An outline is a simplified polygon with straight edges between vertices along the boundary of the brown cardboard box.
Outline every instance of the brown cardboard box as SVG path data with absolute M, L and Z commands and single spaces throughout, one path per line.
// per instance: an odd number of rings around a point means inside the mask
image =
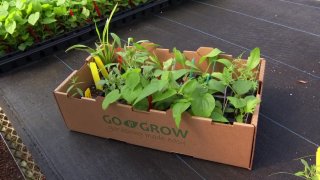
M 131 106 L 118 103 L 111 104 L 106 111 L 102 110 L 102 103 L 103 97 L 98 97 L 95 99 L 69 97 L 66 92 L 71 78 L 77 76 L 79 81 L 86 83 L 80 84 L 80 88 L 84 89 L 89 86 L 93 82 L 89 68 L 86 64 L 77 71 L 75 71 L 55 89 L 54 94 L 59 107 L 67 127 L 71 130 L 101 137 L 114 139 L 137 145 L 164 151 L 188 155 L 198 158 L 222 163 L 241 167 L 251 169 L 253 159 L 257 129 L 259 110 L 259 105 L 256 109 L 249 124 L 236 123 L 230 124 L 213 123 L 211 119 L 192 116 L 184 112 L 181 124 L 179 129 L 176 128 L 172 115 L 171 110 L 165 111 L 151 110 L 147 112 L 132 110 Z M 212 50 L 212 48 L 199 48 L 196 52 L 190 51 L 185 51 L 184 53 L 188 59 L 196 58 L 196 63 L 201 56 L 206 54 Z M 261 93 L 263 81 L 265 65 L 265 60 L 262 59 L 259 70 L 258 78 L 260 86 L 257 96 L 261 98 Z M 153 49 L 154 53 L 162 60 L 168 59 L 172 56 L 167 49 Z M 233 57 L 225 55 L 221 55 L 228 59 Z M 86 60 L 91 62 L 91 56 Z

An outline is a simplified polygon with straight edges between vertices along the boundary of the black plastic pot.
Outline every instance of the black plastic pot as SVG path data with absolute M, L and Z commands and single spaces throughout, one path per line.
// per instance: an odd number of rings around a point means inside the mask
M 62 34 L 55 37 L 34 45 L 26 51 L 17 51 L 7 54 L 4 56 L 0 57 L 0 74 L 4 73 L 39 60 L 45 56 L 50 55 L 58 50 L 64 50 L 73 45 L 80 42 L 96 36 L 95 25 L 91 24 L 67 33 Z M 174 6 L 179 4 L 184 0 L 155 0 L 148 3 L 141 5 L 137 6 L 137 7 L 119 12 L 113 17 L 112 21 L 112 25 L 115 26 L 126 24 L 142 17 L 145 17 L 150 14 L 158 12 L 170 5 Z M 104 27 L 107 18 L 100 20 L 97 24 L 99 29 Z

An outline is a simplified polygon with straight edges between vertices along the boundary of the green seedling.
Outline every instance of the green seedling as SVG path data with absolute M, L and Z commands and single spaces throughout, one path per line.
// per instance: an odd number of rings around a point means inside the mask
M 83 90 L 78 87 L 78 85 L 83 83 L 85 82 L 78 82 L 78 77 L 75 77 L 71 79 L 70 85 L 67 90 L 66 93 L 69 94 L 71 93 L 72 98 L 73 97 L 77 95 L 80 95 L 82 98 L 84 95 Z

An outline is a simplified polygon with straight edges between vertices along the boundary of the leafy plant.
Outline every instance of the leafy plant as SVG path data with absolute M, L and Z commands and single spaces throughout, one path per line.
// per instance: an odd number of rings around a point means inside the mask
M 98 37 L 99 41 L 98 45 L 96 42 L 96 49 L 83 45 L 74 45 L 67 49 L 66 52 L 71 51 L 69 50 L 75 49 L 85 51 L 91 54 L 91 55 L 95 60 L 98 65 L 100 64 L 99 68 L 104 70 L 104 65 L 106 65 L 113 62 L 115 58 L 115 53 L 116 45 L 121 48 L 121 41 L 119 37 L 115 34 L 111 32 L 111 35 L 114 41 L 111 43 L 109 43 L 109 28 L 111 20 L 117 8 L 116 4 L 107 20 L 101 36 L 101 34 L 97 26 L 96 25 L 96 30 Z M 99 62 L 102 60 L 103 64 Z
M 240 59 L 236 59 L 233 63 L 226 59 L 219 59 L 218 57 L 221 52 L 220 50 L 215 49 L 207 55 L 201 58 L 199 62 L 203 62 L 207 58 L 210 64 L 214 65 L 213 69 L 215 68 L 215 64 L 218 62 L 224 65 L 223 72 L 213 72 L 211 75 L 212 79 L 208 81 L 209 89 L 215 92 L 220 92 L 225 94 L 224 99 L 222 111 L 223 112 L 219 111 L 219 114 L 213 115 L 216 117 L 221 117 L 225 112 L 226 108 L 230 105 L 234 108 L 228 108 L 228 110 L 235 114 L 235 118 L 237 122 L 244 122 L 248 114 L 252 114 L 256 106 L 260 103 L 260 99 L 254 96 L 258 86 L 258 82 L 256 79 L 257 75 L 257 71 L 256 69 L 260 62 L 260 48 L 256 48 L 251 51 L 249 58 L 244 65 L 244 61 Z M 226 96 L 227 90 L 231 90 L 231 95 Z
M 304 167 L 304 169 L 295 173 L 281 172 L 275 173 L 268 176 L 270 176 L 280 174 L 286 174 L 296 176 L 304 179 L 311 180 L 319 180 L 320 178 L 320 147 L 318 147 L 316 154 L 316 164 L 314 165 L 309 165 L 309 164 L 306 160 L 302 159 L 305 158 L 305 157 L 297 159 L 298 160 L 300 160 Z M 306 157 L 310 157 L 312 156 L 308 156 Z
M 99 41 L 96 45 L 95 49 L 82 45 L 75 45 L 66 50 L 74 49 L 83 50 L 89 52 L 93 58 L 89 63 L 96 89 L 103 91 L 105 96 L 101 107 L 106 110 L 113 102 L 118 102 L 130 105 L 135 109 L 147 111 L 151 109 L 163 110 L 164 111 L 171 109 L 176 126 L 180 127 L 183 112 L 187 112 L 194 116 L 209 118 L 216 122 L 227 123 L 234 121 L 245 123 L 248 116 L 253 113 L 260 100 L 255 96 L 258 86 L 257 75 L 260 62 L 260 50 L 256 48 L 252 50 L 247 61 L 237 59 L 232 61 L 227 59 L 220 58 L 222 51 L 216 48 L 198 60 L 194 59 L 187 59 L 184 53 L 174 48 L 170 58 L 160 61 L 154 51 L 150 50 L 158 46 L 145 40 L 134 42 L 133 38 L 129 38 L 127 44 L 122 45 L 119 37 L 115 34 L 109 32 L 109 27 L 113 14 L 117 8 L 117 4 L 112 11 L 101 34 L 96 27 Z M 206 61 L 208 66 L 204 72 L 198 66 Z M 217 68 L 218 62 L 223 69 Z M 109 36 L 113 38 L 109 42 Z
M 300 177 L 304 179 L 313 180 L 319 180 L 320 173 L 317 174 L 316 170 L 316 166 L 314 165 L 309 165 L 308 162 L 303 159 L 300 159 L 300 160 L 304 167 L 304 170 L 296 172 L 295 174 L 294 172 L 294 175 Z
M 84 83 L 82 82 L 78 82 L 78 77 L 75 77 L 71 79 L 70 85 L 67 90 L 66 93 L 68 94 L 72 93 L 71 96 L 73 97 L 77 95 L 80 95 L 82 98 L 84 95 L 82 89 L 81 90 L 78 86 L 77 88 L 78 85 Z
M 142 3 L 146 3 L 146 0 L 133 0 L 135 1 L 127 0 L 79 0 L 75 1 L 59 0 L 53 0 L 49 1 L 43 0 L 2 0 L 0 3 L 0 56 L 1 56 L 14 51 L 19 50 L 23 51 L 35 44 L 63 33 L 71 31 L 75 28 L 84 26 L 108 17 L 107 15 L 113 10 L 114 6 L 118 3 L 118 8 L 114 11 L 124 10 L 128 8 L 133 7 Z

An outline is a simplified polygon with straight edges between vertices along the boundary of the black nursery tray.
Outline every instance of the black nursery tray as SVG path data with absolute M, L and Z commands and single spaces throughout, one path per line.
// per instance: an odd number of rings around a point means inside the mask
M 45 56 L 50 55 L 54 52 L 58 50 L 64 50 L 68 47 L 77 43 L 88 39 L 89 38 L 96 36 L 95 25 L 91 24 L 67 33 L 60 35 L 37 44 L 25 51 L 17 51 L 7 54 L 4 56 L 0 57 L 0 74 L 10 71 L 17 68 L 31 63 L 37 61 Z M 134 8 L 126 10 L 116 13 L 112 20 L 112 26 L 114 26 L 126 24 L 140 18 L 145 17 L 149 14 L 158 12 L 170 5 L 177 5 L 184 0 L 155 0 L 144 4 L 140 5 Z M 99 28 L 103 28 L 106 21 L 106 18 L 101 19 L 97 25 Z

